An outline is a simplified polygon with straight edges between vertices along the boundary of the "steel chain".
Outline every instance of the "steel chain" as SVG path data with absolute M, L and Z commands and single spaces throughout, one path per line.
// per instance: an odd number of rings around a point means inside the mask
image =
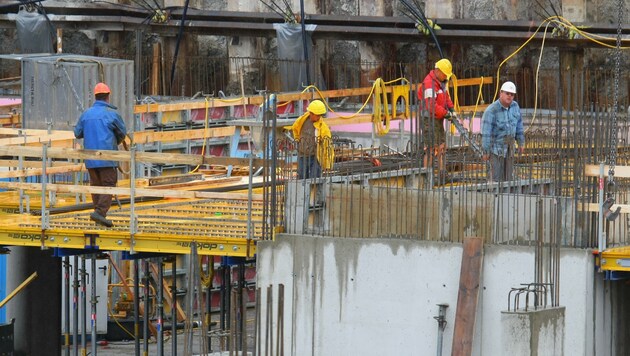
M 612 123 L 611 142 L 609 164 L 608 181 L 611 186 L 614 186 L 614 179 L 617 151 L 617 126 L 618 104 L 619 86 L 621 58 L 621 46 L 622 24 L 624 11 L 623 10 L 623 0 L 618 0 L 618 23 L 616 43 L 615 56 L 614 88 L 613 94 Z M 609 195 L 613 193 L 609 191 Z

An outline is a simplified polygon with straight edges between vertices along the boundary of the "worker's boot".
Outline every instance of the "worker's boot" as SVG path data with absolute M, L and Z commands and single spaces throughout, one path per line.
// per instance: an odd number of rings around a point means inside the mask
M 112 221 L 107 219 L 103 216 L 97 212 L 94 212 L 90 214 L 90 219 L 98 224 L 108 227 L 112 227 L 113 226 L 113 222 Z

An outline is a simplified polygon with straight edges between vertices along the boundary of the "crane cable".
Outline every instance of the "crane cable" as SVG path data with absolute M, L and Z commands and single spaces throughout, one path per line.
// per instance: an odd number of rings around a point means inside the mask
M 386 135 L 389 131 L 391 116 L 389 109 L 386 88 L 386 86 L 397 82 L 409 82 L 406 78 L 401 77 L 390 81 L 385 81 L 381 78 L 377 78 L 371 88 L 371 90 L 361 107 L 354 113 L 350 115 L 339 115 L 334 118 L 350 119 L 359 115 L 367 106 L 373 96 L 378 96 L 378 99 L 374 98 L 373 122 L 375 126 L 375 131 L 380 135 Z M 336 113 L 327 103 L 323 94 L 315 85 L 309 85 L 301 92 L 303 93 L 311 89 L 315 91 L 326 106 L 329 112 Z M 386 111 L 383 118 L 382 111 Z
M 596 38 L 603 40 L 611 40 L 614 38 L 589 33 L 572 24 L 572 22 L 561 16 L 550 16 L 542 21 L 535 31 L 530 36 L 526 41 L 500 63 L 497 69 L 495 91 L 492 101 L 495 101 L 498 95 L 500 79 L 500 71 L 501 67 L 519 52 L 528 44 L 532 41 L 544 25 L 548 25 L 548 23 L 552 23 L 558 26 L 561 26 L 582 36 L 590 41 L 607 48 L 625 50 L 630 49 L 630 47 L 625 47 L 621 46 L 621 40 L 618 33 L 618 42 L 616 46 L 613 46 L 600 41 Z M 618 29 L 618 32 L 621 30 L 621 24 Z M 621 17 L 619 21 L 621 22 Z
M 621 40 L 622 30 L 623 8 L 622 0 L 618 0 L 618 23 L 616 43 L 615 60 L 614 85 L 613 94 L 612 127 L 612 131 L 610 137 L 610 149 L 609 162 L 608 183 L 609 189 L 607 194 L 610 198 L 614 193 L 614 179 L 617 151 L 617 130 L 618 132 L 617 123 L 619 88 L 619 84 L 621 65 Z
M 202 158 L 205 154 L 205 151 L 208 139 L 208 132 L 209 114 L 208 97 L 205 97 L 205 108 L 204 129 L 203 142 L 202 147 L 201 154 Z M 199 168 L 202 164 L 198 164 L 194 169 L 189 172 L 189 174 L 195 173 Z M 212 98 L 212 108 L 214 108 L 214 98 Z

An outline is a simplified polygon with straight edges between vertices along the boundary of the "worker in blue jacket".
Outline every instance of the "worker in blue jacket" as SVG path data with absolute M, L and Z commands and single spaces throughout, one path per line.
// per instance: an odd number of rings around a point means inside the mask
M 93 106 L 84 111 L 74 128 L 75 138 L 83 138 L 83 145 L 85 149 L 94 150 L 118 150 L 118 145 L 123 142 L 127 133 L 124 121 L 118 113 L 117 108 L 109 103 L 111 91 L 105 83 L 98 83 L 94 89 L 95 102 Z M 98 186 L 115 187 L 118 179 L 118 162 L 107 160 L 91 160 L 85 160 L 85 165 L 88 171 L 91 185 Z M 113 222 L 105 217 L 112 204 L 112 194 L 92 194 L 94 212 L 90 214 L 90 218 L 98 224 L 108 227 L 113 226 Z
M 525 147 L 525 138 L 522 118 L 519 105 L 514 99 L 516 92 L 516 87 L 513 82 L 507 81 L 501 86 L 499 98 L 487 107 L 482 116 L 482 147 L 484 152 L 483 161 L 489 161 L 488 174 L 489 181 L 494 182 L 509 181 L 513 179 L 513 172 L 514 156 L 516 149 L 522 155 Z

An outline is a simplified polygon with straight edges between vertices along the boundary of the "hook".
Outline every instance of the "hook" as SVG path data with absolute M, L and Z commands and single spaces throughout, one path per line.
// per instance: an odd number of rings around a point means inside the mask
M 615 203 L 615 199 L 611 196 L 612 197 L 609 197 L 604 201 L 602 205 L 604 216 L 608 221 L 614 221 L 619 215 L 621 208 L 622 207 L 617 207 L 614 212 L 611 209 L 612 205 L 616 204 Z

